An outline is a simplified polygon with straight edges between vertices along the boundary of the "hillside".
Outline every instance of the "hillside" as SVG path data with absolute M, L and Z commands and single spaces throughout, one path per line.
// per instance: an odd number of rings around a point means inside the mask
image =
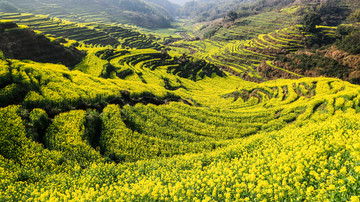
M 53 38 L 66 38 L 74 41 L 74 43 L 81 42 L 87 45 L 100 45 L 105 46 L 110 45 L 115 47 L 120 45 L 123 48 L 136 48 L 140 49 L 147 48 L 152 48 L 160 50 L 162 46 L 143 34 L 131 29 L 125 28 L 122 26 L 112 25 L 100 23 L 76 23 L 56 18 L 51 18 L 47 16 L 30 14 L 6 13 L 0 13 L 0 19 L 13 21 L 22 25 L 24 25 L 41 32 Z
M 202 5 L 198 9 L 209 6 L 207 11 L 216 13 L 215 20 L 210 16 L 197 20 L 177 17 L 174 27 L 155 30 L 117 23 L 123 13 L 141 15 L 150 22 L 158 17 L 152 17 L 154 10 L 169 21 L 177 6 L 161 0 L 136 1 L 110 0 L 72 1 L 38 0 L 26 5 L 24 0 L 0 3 L 0 201 L 360 201 L 360 155 L 360 9 L 354 2 L 326 0 L 319 4 L 312 0 L 219 1 L 215 0 L 189 1 L 181 10 L 192 4 Z M 116 10 L 115 23 L 105 14 Z
M 75 200 L 114 199 L 128 200 L 133 199 L 146 200 L 214 197 L 218 200 L 248 198 L 276 198 L 284 200 L 293 198 L 316 199 L 350 198 L 355 192 L 351 188 L 358 177 L 357 166 L 357 145 L 360 139 L 356 134 L 358 119 L 356 113 L 359 108 L 359 87 L 339 80 L 322 78 L 266 82 L 259 85 L 241 80 L 233 76 L 204 78 L 196 82 L 168 73 L 166 69 L 144 69 L 142 75 L 136 74 L 125 79 L 103 79 L 67 69 L 58 65 L 46 65 L 13 60 L 11 66 L 3 60 L 1 81 L 14 79 L 1 89 L 1 99 L 10 101 L 1 108 L 1 126 L 7 129 L 1 131 L 2 200 L 23 200 L 31 197 L 47 199 Z M 181 85 L 178 89 L 166 90 L 165 76 L 172 85 Z M 270 193 L 266 184 L 277 185 L 276 189 Z M 264 179 L 256 177 L 263 170 L 271 170 L 263 173 Z M 281 188 L 283 180 L 287 180 L 287 187 Z M 165 102 L 142 102 L 156 99 Z M 215 181 L 223 178 L 225 183 L 219 184 Z M 12 100 L 22 94 L 24 99 Z M 312 182 L 311 186 L 301 185 L 305 182 Z M 314 189 L 308 195 L 302 195 L 310 189 Z M 19 67 L 17 71 L 11 70 L 13 66 Z M 246 189 L 250 183 L 253 189 Z M 19 89 L 28 89 L 24 93 Z M 309 166 L 309 170 L 302 169 Z M 341 192 L 345 188 L 349 191 Z
M 263 1 L 255 0 L 200 0 L 198 1 L 191 1 L 187 2 L 184 6 L 179 9 L 179 15 L 186 16 L 191 16 L 192 19 L 195 19 L 200 22 L 213 20 L 225 17 L 229 12 L 234 11 L 238 13 L 237 17 L 245 17 L 261 13 L 263 11 L 268 11 L 280 9 L 284 7 L 288 6 L 296 0 L 261 0 Z
M 151 28 L 156 28 L 171 27 L 170 23 L 177 6 L 165 0 L 161 1 L 157 0 L 149 0 L 145 1 L 139 0 L 122 0 L 118 1 L 108 0 L 103 1 L 93 0 L 78 0 L 74 1 L 70 0 L 63 1 L 49 0 L 40 0 L 36 1 L 24 0 L 14 0 L 10 1 L 4 1 L 9 5 L 13 5 L 19 12 L 39 14 L 47 14 L 53 17 L 58 17 L 77 22 L 117 23 L 130 24 L 135 24 L 139 26 Z M 12 12 L 10 11 L 3 10 L 6 12 Z
M 187 2 L 192 1 L 190 0 L 168 0 L 171 2 L 175 4 L 182 5 L 183 5 Z
M 22 60 L 26 59 L 35 61 L 39 62 L 56 63 L 60 63 L 68 67 L 72 67 L 79 63 L 85 55 L 77 49 L 73 47 L 72 48 L 68 48 L 61 46 L 59 41 L 51 41 L 44 36 L 37 34 L 31 30 L 26 28 L 21 28 L 17 26 L 17 24 L 10 22 L 5 22 L 0 24 L 0 49 L 3 53 L 6 58 L 17 59 Z

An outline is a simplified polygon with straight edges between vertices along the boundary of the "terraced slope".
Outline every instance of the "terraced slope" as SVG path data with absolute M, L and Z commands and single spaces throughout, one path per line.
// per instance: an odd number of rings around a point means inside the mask
M 242 41 L 232 41 L 227 43 L 209 40 L 188 42 L 184 41 L 175 42 L 173 45 L 177 49 L 178 47 L 190 49 L 189 54 L 193 54 L 195 56 L 206 60 L 220 66 L 225 70 L 248 80 L 258 81 L 273 78 L 273 75 L 268 75 L 267 69 L 262 67 L 261 64 L 265 64 L 269 68 L 275 71 L 274 74 L 279 74 L 278 77 L 291 78 L 297 78 L 298 75 L 275 67 L 271 65 L 271 61 L 281 54 L 286 54 L 297 50 L 304 47 L 301 33 L 294 27 L 290 28 L 287 28 L 267 34 L 262 34 L 252 40 Z M 183 49 L 179 49 L 180 52 Z
M 9 58 L 22 60 L 26 59 L 41 62 L 56 63 L 60 63 L 65 65 L 70 68 L 71 68 L 80 62 L 85 55 L 86 54 L 73 47 L 69 48 L 64 47 L 57 41 L 51 41 L 43 35 L 39 35 L 35 33 L 31 30 L 27 28 L 19 27 L 16 23 L 10 22 L 0 22 L 0 49 L 4 53 L 5 57 Z
M 78 47 L 89 55 L 72 70 L 62 65 L 7 58 L 0 50 L 0 201 L 221 201 L 359 201 L 360 157 L 360 86 L 338 79 L 321 77 L 306 78 L 275 66 L 272 62 L 278 54 L 291 53 L 304 47 L 300 40 L 307 33 L 300 33 L 295 27 L 261 35 L 248 41 L 233 41 L 227 45 L 221 41 L 180 41 L 173 44 L 174 50 L 186 50 L 194 56 L 183 54 L 168 54 L 165 50 L 159 51 L 152 49 L 123 49 L 119 47 L 84 46 Z M 329 36 L 333 36 L 334 28 L 317 27 Z M 280 79 L 268 81 L 268 76 L 272 78 L 280 75 L 297 79 Z M 17 27 L 1 27 L 0 31 L 7 32 Z M 248 80 L 263 81 L 258 83 L 243 80 L 239 76 Z M 220 68 L 232 73 L 223 73 Z
M 86 24 L 79 24 L 55 18 L 51 18 L 41 15 L 10 13 L 0 13 L 0 19 L 7 20 L 11 20 L 22 25 L 26 25 L 31 28 L 56 37 L 62 37 L 66 38 L 87 44 L 97 44 L 105 46 L 108 45 L 115 46 L 120 45 L 124 48 L 128 47 L 133 48 L 149 48 L 160 49 L 161 46 L 144 35 L 134 31 L 117 26 L 90 23 Z
M 133 58 L 141 52 L 124 53 L 125 50 L 118 50 L 110 62 L 118 67 L 139 68 L 135 70 L 141 72 L 148 83 L 130 77 L 109 79 L 98 78 L 78 71 L 69 71 L 65 66 L 14 60 L 10 63 L 1 59 L 0 121 L 2 129 L 0 139 L 2 146 L 0 150 L 1 173 L 2 177 L 0 199 L 5 200 L 23 200 L 34 198 L 67 200 L 109 198 L 117 197 L 122 200 L 155 200 L 163 198 L 171 200 L 215 198 L 219 200 L 237 200 L 241 198 L 260 199 L 274 198 L 283 199 L 299 198 L 316 199 L 336 199 L 341 192 L 341 197 L 350 198 L 355 191 L 340 192 L 344 187 L 353 187 L 354 180 L 342 180 L 351 176 L 356 180 L 360 175 L 351 164 L 357 165 L 356 149 L 346 149 L 345 145 L 355 145 L 359 143 L 356 113 L 360 110 L 360 87 L 337 79 L 323 78 L 305 78 L 297 80 L 277 80 L 257 84 L 244 81 L 234 76 L 219 77 L 215 75 L 195 81 L 172 74 L 164 68 L 159 67 L 148 71 L 148 66 L 140 65 L 142 59 L 157 52 L 143 52 L 139 57 Z M 165 80 L 161 81 L 158 75 L 179 81 L 183 87 L 176 89 L 167 89 Z M 317 176 L 299 173 L 307 165 L 311 165 L 309 173 L 322 173 Z M 270 194 L 264 184 L 279 184 Z M 269 171 L 262 174 L 265 178 L 255 175 L 262 169 Z M 303 161 L 293 165 L 291 160 L 296 157 Z M 214 181 L 224 177 L 225 183 L 219 185 Z M 106 60 L 105 51 L 97 55 Z M 278 189 L 285 178 L 287 185 Z M 324 120 L 336 121 L 329 126 Z M 340 159 L 349 150 L 351 154 Z M 311 193 L 307 195 L 302 194 L 310 189 Z M 253 189 L 246 189 L 251 182 Z M 337 162 L 347 161 L 350 165 Z M 304 180 L 313 184 L 303 184 Z M 324 194 L 320 189 L 328 189 Z
M 196 57 L 200 58 L 217 65 L 224 70 L 247 80 L 258 82 L 271 79 L 284 78 L 300 78 L 304 75 L 299 71 L 294 71 L 294 69 L 279 67 L 273 62 L 280 56 L 295 52 L 304 48 L 305 46 L 304 42 L 306 37 L 311 36 L 307 33 L 301 33 L 298 25 L 279 30 L 266 34 L 261 34 L 250 40 L 237 40 L 225 42 L 209 40 L 189 41 L 179 41 L 172 44 L 173 49 L 179 52 L 183 52 L 187 49 L 187 53 Z M 320 33 L 332 40 L 336 39 L 335 32 L 337 27 L 323 26 L 317 26 L 318 33 Z
M 106 23 L 106 24 L 119 23 L 135 24 L 142 27 L 153 28 L 166 28 L 171 27 L 170 23 L 171 17 L 175 13 L 172 11 L 176 6 L 165 0 L 163 3 L 138 0 L 123 0 L 119 1 L 105 0 L 102 1 L 92 0 L 62 1 L 52 0 L 39 0 L 35 1 L 27 0 L 8 0 L 12 3 L 22 12 L 40 14 L 47 14 L 56 17 L 72 21 L 79 22 Z
M 298 18 L 296 15 L 285 12 L 280 11 L 276 12 L 275 10 L 271 12 L 263 12 L 259 14 L 244 18 L 241 18 L 235 21 L 233 25 L 223 27 L 218 30 L 212 38 L 212 39 L 217 40 L 246 40 L 254 38 L 261 34 L 265 34 L 288 27 L 295 24 Z

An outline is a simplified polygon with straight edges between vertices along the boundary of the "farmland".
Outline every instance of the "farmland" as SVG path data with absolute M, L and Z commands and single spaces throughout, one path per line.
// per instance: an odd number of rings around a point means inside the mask
M 23 200 L 33 198 L 69 200 L 107 198 L 154 200 L 214 199 L 218 200 L 247 198 L 251 200 L 271 198 L 285 199 L 299 197 L 306 199 L 331 199 L 351 197 L 351 188 L 359 176 L 356 165 L 358 164 L 356 126 L 360 100 L 358 86 L 339 80 L 322 78 L 271 81 L 256 85 L 233 76 L 205 78 L 195 82 L 175 75 L 184 87 L 170 92 L 161 83 L 158 77 L 145 76 L 147 84 L 132 78 L 109 80 L 95 77 L 79 72 L 73 72 L 59 66 L 50 65 L 46 66 L 36 64 L 13 61 L 12 67 L 18 66 L 17 71 L 11 71 L 15 82 L 1 89 L 2 100 L 26 95 L 17 105 L 6 105 L 1 110 L 1 123 L 4 128 L 1 136 L 14 143 L 9 147 L 2 147 L 3 160 L 2 199 Z M 181 97 L 191 104 L 172 102 L 165 106 L 159 101 L 172 98 Z M 6 80 L 10 66 L 3 64 L 2 81 Z M 287 159 L 301 158 L 301 162 L 293 163 Z M 225 177 L 219 185 L 214 176 Z M 28 92 L 21 92 L 22 86 L 27 86 Z M 49 76 L 53 80 L 48 83 L 43 83 Z M 125 88 L 130 94 L 121 93 Z M 166 70 L 155 70 L 166 74 Z M 349 142 L 355 146 L 347 148 Z M 256 177 L 260 171 L 263 177 Z M 157 93 L 149 97 L 150 92 Z M 48 116 L 54 117 L 48 122 Z M 37 169 L 29 170 L 27 166 Z M 330 119 L 333 124 L 326 123 Z M 125 162 L 117 165 L 113 163 Z
M 360 159 L 360 87 L 357 79 L 359 56 L 355 50 L 359 22 L 346 21 L 338 25 L 314 25 L 312 31 L 305 31 L 306 23 L 297 23 L 299 6 L 292 5 L 285 8 L 253 12 L 248 16 L 229 21 L 224 17 L 222 26 L 209 37 L 197 37 L 208 29 L 200 26 L 215 22 L 197 23 L 182 28 L 175 38 L 176 29 L 154 30 L 107 22 L 107 16 L 95 15 L 91 17 L 87 11 L 80 12 L 75 16 L 54 15 L 54 10 L 47 11 L 42 7 L 32 13 L 0 13 L 0 201 L 359 201 Z M 192 24 L 189 19 L 181 19 L 176 25 Z
M 109 45 L 114 46 L 121 45 L 124 49 L 125 47 L 136 48 L 150 48 L 159 49 L 160 45 L 148 38 L 144 35 L 135 31 L 118 26 L 105 24 L 89 23 L 81 24 L 68 21 L 57 18 L 51 18 L 47 16 L 30 14 L 22 14 L 12 13 L 8 14 L 4 13 L 0 13 L 0 19 L 5 20 L 11 20 L 17 23 L 27 26 L 43 33 L 48 34 L 54 37 L 62 37 L 87 44 L 101 45 L 104 46 Z

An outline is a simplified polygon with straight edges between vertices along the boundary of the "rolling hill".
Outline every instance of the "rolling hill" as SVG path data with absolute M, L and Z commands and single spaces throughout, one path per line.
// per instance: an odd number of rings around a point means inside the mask
M 135 24 L 142 27 L 153 28 L 158 28 L 171 27 L 170 23 L 173 17 L 174 11 L 177 7 L 176 5 L 171 3 L 166 0 L 161 1 L 157 0 L 141 1 L 143 0 L 121 0 L 117 1 L 111 0 L 100 1 L 96 0 L 74 0 L 76 1 L 68 0 L 64 1 L 48 0 L 40 0 L 36 1 L 24 0 L 15 0 L 13 1 L 8 1 L 4 6 L 12 5 L 20 12 L 39 14 L 47 14 L 53 17 L 59 17 L 78 22 L 87 22 L 112 23 Z
M 247 16 L 240 17 L 231 22 L 223 18 L 219 22 L 209 21 L 199 23 L 184 19 L 176 23 L 184 30 L 180 36 L 127 27 L 90 17 L 86 5 L 81 20 L 91 22 L 69 21 L 80 18 L 68 15 L 66 20 L 60 17 L 65 13 L 55 15 L 51 9 L 46 12 L 45 8 L 55 7 L 65 2 L 55 1 L 33 13 L 0 12 L 0 201 L 303 201 L 359 201 L 360 157 L 360 91 L 359 80 L 360 10 L 340 5 L 341 14 L 348 12 L 345 20 L 327 12 L 321 20 L 308 21 L 317 17 L 312 2 L 284 6 L 277 1 L 263 1 L 265 5 L 273 2 L 276 9 L 260 10 Z M 120 4 L 124 1 L 94 1 L 95 6 Z M 219 26 L 207 39 L 200 37 L 215 26 Z M 340 23 L 324 26 L 335 19 Z M 158 1 L 150 1 L 145 5 L 155 5 Z M 309 16 L 301 19 L 301 12 Z

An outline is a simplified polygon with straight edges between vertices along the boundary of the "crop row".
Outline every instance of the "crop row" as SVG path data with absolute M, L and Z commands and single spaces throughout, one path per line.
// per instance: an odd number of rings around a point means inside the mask
M 88 44 L 99 44 L 104 46 L 109 45 L 115 46 L 120 45 L 124 48 L 128 47 L 133 48 L 148 48 L 161 49 L 161 45 L 153 41 L 146 36 L 137 32 L 119 26 L 102 24 L 89 23 L 83 24 L 79 24 L 55 18 L 51 18 L 44 16 L 29 14 L 15 14 L 0 13 L 0 19 L 8 20 L 12 20 L 16 23 L 26 25 L 31 28 L 56 37 L 62 37 Z
M 271 12 L 266 12 L 248 17 L 244 18 L 241 18 L 241 20 L 235 21 L 234 25 L 227 28 L 221 28 L 215 35 L 212 39 L 219 40 L 245 40 L 250 39 L 256 37 L 260 34 L 264 34 L 272 32 L 278 29 L 281 29 L 289 26 L 295 22 L 297 17 L 295 15 L 291 15 L 287 13 L 281 12 L 277 12 L 273 11 Z

